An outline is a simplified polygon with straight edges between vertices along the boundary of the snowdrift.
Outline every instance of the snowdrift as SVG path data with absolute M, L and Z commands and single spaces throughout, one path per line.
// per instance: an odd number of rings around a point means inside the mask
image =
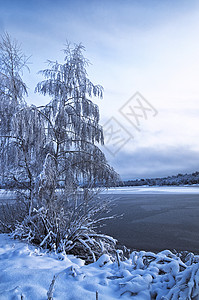
M 6 234 L 0 234 L 0 299 L 3 300 L 27 299 L 31 300 L 53 299 L 60 300 L 64 299 L 71 300 L 78 300 L 82 299 L 95 300 L 97 294 L 99 300 L 126 299 L 146 300 L 151 299 L 182 299 L 180 300 L 190 299 L 199 300 L 199 256 L 189 253 L 175 254 L 168 250 L 163 251 L 157 254 L 143 251 L 131 253 L 129 258 L 124 261 L 118 260 L 113 262 L 109 256 L 105 254 L 100 257 L 98 261 L 89 265 L 85 265 L 83 260 L 77 258 L 71 255 L 67 256 L 59 254 L 46 253 L 32 246 L 19 241 L 13 240 Z

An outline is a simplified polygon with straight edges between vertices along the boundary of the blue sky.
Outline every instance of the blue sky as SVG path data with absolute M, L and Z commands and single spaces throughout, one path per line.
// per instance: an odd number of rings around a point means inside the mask
M 133 134 L 133 138 L 114 155 L 105 149 L 104 150 L 109 161 L 121 175 L 123 179 L 146 177 L 166 176 L 181 172 L 193 172 L 199 169 L 199 145 L 198 141 L 199 131 L 199 39 L 199 1 L 187 1 L 136 1 L 132 0 L 116 1 L 36 1 L 0 1 L 0 33 L 7 31 L 20 42 L 25 53 L 31 56 L 30 73 L 24 73 L 24 79 L 29 88 L 28 103 L 44 104 L 48 100 L 34 93 L 34 87 L 42 78 L 36 73 L 41 69 L 45 68 L 47 59 L 58 60 L 63 60 L 62 50 L 66 39 L 73 43 L 82 42 L 86 49 L 85 55 L 92 63 L 88 71 L 93 82 L 102 84 L 105 90 L 104 99 L 94 101 L 99 104 L 101 115 L 101 124 L 105 124 L 112 116 L 129 132 Z M 154 118 L 150 116 L 147 120 L 142 120 L 139 133 L 118 111 L 137 90 L 157 109 L 158 113 Z

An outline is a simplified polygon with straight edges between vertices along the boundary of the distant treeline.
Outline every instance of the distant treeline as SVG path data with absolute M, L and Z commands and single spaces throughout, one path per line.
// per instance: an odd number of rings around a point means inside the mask
M 145 185 L 152 186 L 173 186 L 188 185 L 199 184 L 199 172 L 195 172 L 191 174 L 179 174 L 177 175 L 160 178 L 137 179 L 135 180 L 120 181 L 117 185 L 113 185 L 116 186 L 141 186 Z M 24 190 L 24 186 L 28 186 L 26 182 L 24 182 L 24 185 L 20 187 L 16 185 L 16 182 L 11 181 L 10 183 L 9 181 L 2 183 L 0 179 L 0 189 L 4 188 L 15 188 L 17 187 L 18 189 L 23 188 Z M 95 183 L 97 184 L 93 184 L 93 186 L 98 187 L 103 186 L 100 184 Z M 85 184 L 81 187 L 86 187 L 87 185 Z M 60 188 L 62 187 L 60 184 Z
M 121 182 L 118 186 L 140 186 L 144 185 L 155 186 L 155 185 L 160 186 L 170 186 L 174 185 L 177 186 L 182 185 L 186 185 L 199 184 L 199 172 L 195 172 L 191 174 L 179 174 L 174 176 L 170 176 L 161 178 L 156 178 L 142 179 L 130 180 Z

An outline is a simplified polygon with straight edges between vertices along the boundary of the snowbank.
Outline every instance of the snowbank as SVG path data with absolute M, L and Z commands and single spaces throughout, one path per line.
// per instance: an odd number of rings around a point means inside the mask
M 53 295 L 53 299 L 58 300 L 66 299 L 69 300 L 78 300 L 82 299 L 95 300 L 97 291 L 99 299 L 107 300 L 120 299 L 148 300 L 153 299 L 199 299 L 199 256 L 195 256 L 191 253 L 185 255 L 180 257 L 172 253 L 168 249 L 157 254 L 142 251 L 138 252 L 132 252 L 129 259 L 125 261 L 116 262 L 112 262 L 109 257 L 105 254 L 95 263 L 85 266 L 83 261 L 72 256 L 67 256 L 48 254 L 39 250 L 34 247 L 21 242 L 12 240 L 8 235 L 0 234 L 0 300 L 6 300 L 17 299 L 42 300 Z

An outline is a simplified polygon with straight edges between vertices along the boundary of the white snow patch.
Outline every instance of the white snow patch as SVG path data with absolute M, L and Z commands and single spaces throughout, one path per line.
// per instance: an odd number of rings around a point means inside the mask
M 96 291 L 98 292 L 99 298 L 104 300 L 123 299 L 145 300 L 156 299 L 199 299 L 199 257 L 191 253 L 187 257 L 183 262 L 179 257 L 167 250 L 161 252 L 157 254 L 143 251 L 137 252 L 132 252 L 129 259 L 120 262 L 120 268 L 117 262 L 112 262 L 109 256 L 104 253 L 97 262 L 89 265 L 84 265 L 84 261 L 69 255 L 64 257 L 56 254 L 49 254 L 25 243 L 11 239 L 7 234 L 0 234 L 0 300 L 16 300 L 20 299 L 37 300 L 47 299 L 47 293 L 52 292 L 53 300 L 79 300 L 85 299 L 92 300 L 96 299 Z M 51 285 L 54 276 L 56 282 Z

